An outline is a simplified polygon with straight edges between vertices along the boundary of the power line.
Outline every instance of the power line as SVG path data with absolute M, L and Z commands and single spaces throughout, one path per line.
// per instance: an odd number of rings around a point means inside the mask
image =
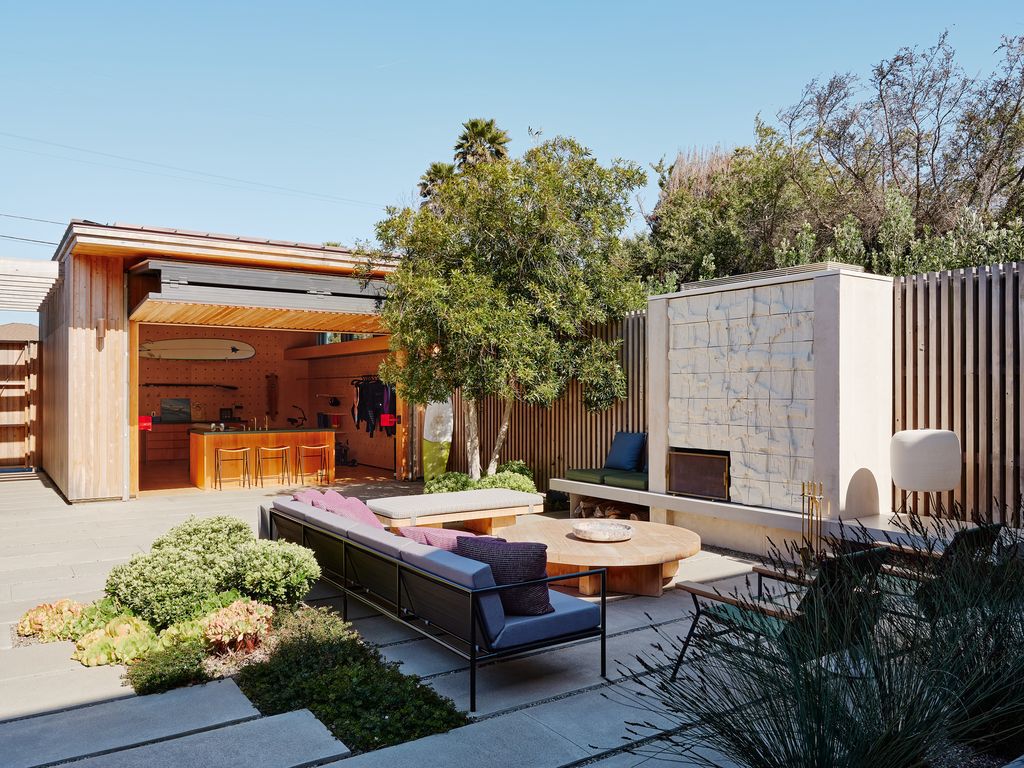
M 0 217 L 36 222 L 54 224 L 63 227 L 67 227 L 67 222 L 31 217 L 24 216 L 4 213 L 0 213 Z
M 12 240 L 39 244 L 52 245 L 58 245 L 59 243 L 52 241 L 48 241 L 22 237 L 0 234 L 0 238 Z
M 276 185 L 268 183 L 201 171 L 137 158 L 28 137 L 7 132 L 0 131 L 0 135 L 21 140 L 110 158 L 135 163 L 201 176 L 260 187 L 281 192 L 296 194 L 351 204 L 361 205 L 379 208 L 386 208 L 382 204 L 361 200 Z

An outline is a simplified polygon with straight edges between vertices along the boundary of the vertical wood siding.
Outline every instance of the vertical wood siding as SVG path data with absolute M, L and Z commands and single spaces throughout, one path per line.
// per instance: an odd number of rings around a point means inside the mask
M 908 503 L 936 514 L 938 504 L 947 511 L 958 505 L 968 514 L 994 512 L 998 520 L 1007 508 L 1007 522 L 1019 525 L 1024 473 L 1021 451 L 1021 390 L 1024 374 L 1020 343 L 1024 328 L 1024 262 L 916 275 L 895 280 L 894 367 L 894 430 L 925 428 L 951 429 L 959 435 L 963 452 L 963 472 L 959 488 L 929 499 L 894 489 L 894 503 L 897 508 Z
M 584 408 L 580 384 L 572 381 L 565 395 L 549 408 L 515 404 L 508 436 L 499 460 L 522 459 L 533 469 L 538 490 L 545 491 L 550 478 L 564 476 L 566 468 L 601 467 L 616 431 L 647 431 L 646 394 L 646 314 L 636 311 L 620 321 L 599 328 L 596 335 L 605 340 L 623 339 L 619 357 L 627 376 L 627 397 L 605 411 L 591 413 Z M 489 397 L 480 404 L 480 430 L 482 462 L 486 463 L 500 425 L 501 403 Z M 467 471 L 468 465 L 465 447 L 464 421 L 461 400 L 457 392 L 453 398 L 455 425 L 451 455 L 448 466 L 449 471 Z
M 38 407 L 38 343 L 34 341 L 0 341 L 0 467 L 31 467 L 36 465 L 39 440 Z

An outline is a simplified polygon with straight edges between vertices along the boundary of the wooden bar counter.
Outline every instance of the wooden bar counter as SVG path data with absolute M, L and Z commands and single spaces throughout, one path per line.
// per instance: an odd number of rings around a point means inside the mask
M 189 436 L 189 468 L 190 480 L 194 486 L 203 489 L 215 489 L 215 457 L 217 448 L 250 448 L 250 470 L 254 486 L 256 482 L 256 448 L 289 446 L 290 471 L 294 482 L 298 483 L 295 469 L 299 446 L 327 445 L 327 478 L 329 482 L 334 480 L 335 453 L 334 449 L 335 435 L 333 431 L 317 429 L 278 429 L 242 431 L 211 431 L 207 429 L 191 429 Z M 226 488 L 230 484 L 237 486 L 242 463 L 231 461 L 224 464 L 223 474 Z M 265 461 L 264 481 L 276 484 L 279 476 L 280 461 Z M 308 458 L 303 463 L 310 483 L 315 482 L 308 476 L 315 471 L 316 459 Z

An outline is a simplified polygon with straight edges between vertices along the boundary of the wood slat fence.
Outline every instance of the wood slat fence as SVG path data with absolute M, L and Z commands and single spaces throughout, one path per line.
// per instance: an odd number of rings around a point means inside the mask
M 959 435 L 964 458 L 961 485 L 952 492 L 921 499 L 915 494 L 893 493 L 897 509 L 909 501 L 917 510 L 927 506 L 930 512 L 960 508 L 967 515 L 992 511 L 997 519 L 1004 519 L 1000 512 L 1009 511 L 1005 522 L 1019 525 L 1024 474 L 1021 451 L 1021 407 L 1024 366 L 1020 344 L 1024 329 L 1024 262 L 930 273 L 895 280 L 894 365 L 894 430 L 921 428 L 951 429 Z
M 640 311 L 598 329 L 597 335 L 604 340 L 622 339 L 620 359 L 627 376 L 627 398 L 603 412 L 591 413 L 584 408 L 581 388 L 577 382 L 571 383 L 565 395 L 549 408 L 518 404 L 514 407 L 508 435 L 500 460 L 522 459 L 534 470 L 537 487 L 544 491 L 550 478 L 563 476 L 566 469 L 572 467 L 594 467 L 602 465 L 616 431 L 646 431 L 646 312 Z M 480 403 L 480 439 L 485 463 L 500 425 L 502 404 L 490 398 Z M 464 446 L 464 421 L 461 400 L 457 392 L 453 399 L 455 422 L 452 451 L 448 466 L 449 471 L 467 471 L 468 464 Z

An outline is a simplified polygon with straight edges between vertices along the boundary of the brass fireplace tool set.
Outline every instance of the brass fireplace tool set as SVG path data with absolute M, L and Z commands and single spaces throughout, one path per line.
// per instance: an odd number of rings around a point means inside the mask
M 822 531 L 822 520 L 826 515 L 826 506 L 823 483 L 812 481 L 801 482 L 801 543 L 798 551 L 803 569 L 808 569 L 814 567 L 818 559 L 822 554 L 824 537 Z

